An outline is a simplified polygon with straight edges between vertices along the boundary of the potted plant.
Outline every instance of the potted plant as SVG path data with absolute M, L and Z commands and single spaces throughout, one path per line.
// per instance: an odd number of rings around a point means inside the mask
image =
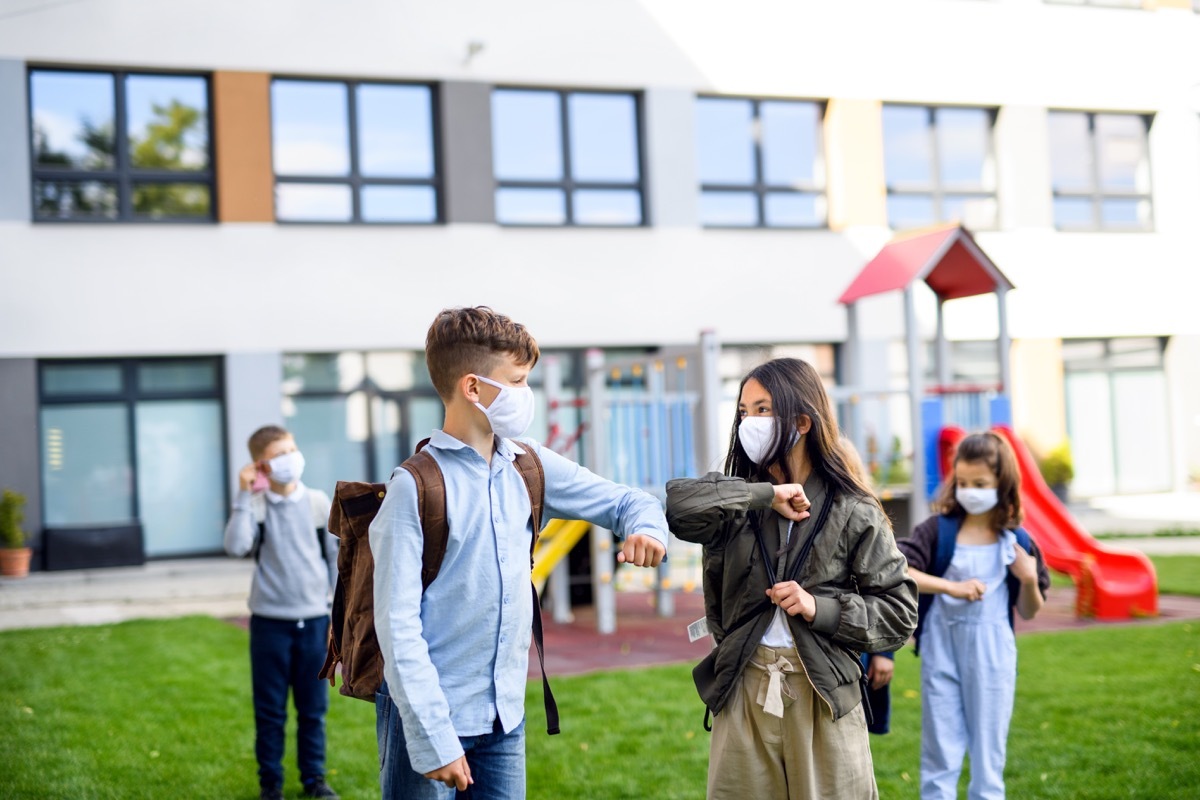
M 1039 468 L 1043 478 L 1057 498 L 1065 504 L 1068 498 L 1068 485 L 1074 477 L 1073 463 L 1069 445 L 1066 441 L 1048 452 L 1039 462 Z
M 6 488 L 0 498 L 0 576 L 13 577 L 25 577 L 29 571 L 31 556 L 31 549 L 25 545 L 25 534 L 21 527 L 24 518 L 22 509 L 26 501 L 26 496 Z

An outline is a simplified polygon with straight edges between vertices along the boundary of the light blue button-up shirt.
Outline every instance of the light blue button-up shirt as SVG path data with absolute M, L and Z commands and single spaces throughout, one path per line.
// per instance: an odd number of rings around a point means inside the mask
M 423 536 L 418 513 L 416 483 L 408 471 L 397 467 L 390 479 L 387 494 L 368 532 L 374 560 L 375 629 L 384 658 L 386 682 L 402 718 L 410 762 L 418 773 L 429 773 L 464 755 L 458 737 L 491 733 L 497 716 L 507 733 L 524 719 L 525 686 L 532 629 L 530 578 L 531 508 L 526 484 L 513 462 L 521 446 L 535 450 L 543 463 L 546 485 L 543 518 L 582 519 L 617 533 L 622 539 L 633 533 L 649 535 L 667 546 L 668 529 L 660 502 L 647 493 L 610 482 L 533 441 L 500 441 L 490 466 L 477 451 L 442 431 L 434 431 L 428 448 L 446 478 L 449 539 L 439 574 L 423 595 L 421 584 Z

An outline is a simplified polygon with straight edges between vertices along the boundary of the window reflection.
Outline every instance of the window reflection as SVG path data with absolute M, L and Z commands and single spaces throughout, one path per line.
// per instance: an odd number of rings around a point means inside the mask
M 39 166 L 81 169 L 110 169 L 114 166 L 115 110 L 114 75 L 98 73 L 35 72 L 31 74 L 32 135 L 35 165 Z
M 432 178 L 435 174 L 431 90 L 425 86 L 405 86 L 374 84 L 361 84 L 356 89 L 356 102 L 358 114 L 358 141 L 361 173 L 367 176 Z
M 87 219 L 112 220 L 118 218 L 119 210 L 116 184 L 97 181 L 55 181 L 39 180 L 34 182 L 34 213 L 38 219 Z
M 128 142 L 130 163 L 134 167 L 151 169 L 200 170 L 209 167 L 209 151 L 207 113 L 207 82 L 199 77 L 132 75 L 126 81 L 126 100 L 128 111 Z
M 570 120 L 571 160 L 573 178 L 579 181 L 614 182 L 636 182 L 639 178 L 637 120 L 635 99 L 632 95 L 574 93 L 567 98 Z
M 993 111 L 983 108 L 914 106 L 885 104 L 883 108 L 884 156 L 888 198 L 887 204 L 889 224 L 894 229 L 918 227 L 941 222 L 961 222 L 977 228 L 991 228 L 997 225 L 997 205 L 995 197 L 995 171 L 992 143 Z
M 34 213 L 36 219 L 96 221 L 126 219 L 171 220 L 212 219 L 212 173 L 207 79 L 201 76 L 47 70 L 30 71 L 31 124 L 30 132 L 33 157 Z
M 567 92 L 543 90 L 496 89 L 492 94 L 494 172 L 498 185 L 495 196 L 496 220 L 503 225 L 602 225 L 637 226 L 645 221 L 642 203 L 638 107 L 636 96 L 627 93 Z
M 276 219 L 289 222 L 436 223 L 439 219 L 436 156 L 433 129 L 432 90 L 429 86 L 316 80 L 275 79 L 272 83 L 272 126 L 273 160 L 276 177 Z
M 561 118 L 560 97 L 556 92 L 497 90 L 492 93 L 494 171 L 497 180 L 560 180 L 563 176 L 562 125 Z
M 821 132 L 823 109 L 818 102 L 702 97 L 696 103 L 698 171 L 701 183 L 700 212 L 702 224 L 717 227 L 821 227 L 828 217 L 824 198 L 825 174 Z
M 1148 120 L 1142 115 L 1069 111 L 1052 111 L 1047 118 L 1051 155 L 1055 226 L 1065 230 L 1093 230 L 1097 229 L 1146 230 L 1152 226 L 1152 214 L 1148 142 Z
M 567 222 L 564 191 L 555 189 L 537 189 L 501 188 L 496 191 L 496 219 L 500 224 L 529 225 L 561 225 Z
M 698 138 L 699 176 L 702 184 L 750 185 L 756 180 L 755 156 L 755 143 L 756 131 L 753 102 L 746 100 L 699 98 L 696 105 Z
M 273 154 L 274 169 L 277 175 L 311 175 L 344 176 L 350 172 L 347 91 L 345 84 L 329 82 L 276 80 L 271 87 Z

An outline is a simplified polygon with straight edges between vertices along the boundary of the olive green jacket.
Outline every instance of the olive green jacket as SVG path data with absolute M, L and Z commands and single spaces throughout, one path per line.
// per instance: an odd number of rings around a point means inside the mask
M 789 617 L 791 632 L 809 681 L 837 720 L 855 708 L 861 701 L 859 652 L 891 652 L 901 647 L 912 634 L 917 622 L 917 591 L 882 510 L 872 498 L 836 496 L 824 526 L 796 580 L 816 598 L 816 613 L 812 624 L 800 616 Z M 777 560 L 774 572 L 782 581 L 812 530 L 827 493 L 825 480 L 814 473 L 803 486 L 812 505 L 810 518 L 795 524 L 786 552 L 780 554 L 789 522 L 769 508 L 775 492 L 771 484 L 748 482 L 713 472 L 698 479 L 677 479 L 667 483 L 667 520 L 677 538 L 703 545 L 704 590 L 707 621 L 716 643 L 715 680 L 700 692 L 711 711 L 718 714 L 770 623 L 776 606 L 769 606 L 753 620 L 726 634 L 726 630 L 764 599 L 770 583 L 753 530 L 753 519 L 759 519 L 768 554 Z

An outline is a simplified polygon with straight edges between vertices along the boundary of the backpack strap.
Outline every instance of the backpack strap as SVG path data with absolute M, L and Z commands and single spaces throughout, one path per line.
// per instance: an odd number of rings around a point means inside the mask
M 323 561 L 328 561 L 327 543 L 326 532 L 327 534 L 326 521 L 327 515 L 324 511 L 324 494 L 306 486 L 306 491 L 308 495 L 310 508 L 313 517 L 318 545 L 318 550 Z
M 933 562 L 928 574 L 939 577 L 943 576 L 949 567 L 953 557 L 958 533 L 961 523 L 958 519 L 939 514 L 937 518 L 937 539 Z M 918 599 L 918 621 L 913 635 L 914 641 L 913 654 L 919 656 L 920 646 L 920 637 L 923 630 L 925 618 L 932 605 L 935 595 L 931 594 L 919 594 Z
M 958 532 L 961 525 L 960 520 L 944 515 L 938 515 L 938 530 L 937 547 L 933 567 L 932 574 L 938 577 L 943 576 L 949 567 L 954 554 Z
M 418 503 L 418 514 L 421 521 L 424 539 L 422 562 L 422 591 L 426 590 L 437 576 L 447 548 L 449 533 L 447 511 L 445 479 L 440 467 L 432 455 L 422 449 L 427 443 L 427 438 L 419 444 L 416 453 L 400 465 L 413 476 L 416 483 Z
M 521 447 L 514 460 L 514 464 L 525 483 L 529 496 L 531 508 L 532 530 L 530 557 L 530 565 L 533 566 L 533 549 L 540 534 L 545 498 L 545 479 L 544 468 L 540 458 L 530 447 Z M 558 708 L 545 672 L 543 630 L 540 603 L 536 587 L 531 583 L 533 614 L 533 637 L 537 651 L 543 681 L 543 697 L 547 720 L 547 734 L 552 735 L 560 733 Z M 510 446 L 520 446 L 510 441 Z
M 251 495 L 251 509 L 257 528 L 257 533 L 250 552 L 256 564 L 259 562 L 261 550 L 266 534 L 265 524 L 266 510 L 266 497 L 261 493 Z
M 1020 581 L 1009 572 L 1005 577 L 1005 582 L 1008 593 L 1008 619 L 1010 627 L 1015 630 L 1015 620 L 1014 611 L 1019 598 L 1021 587 Z M 1034 554 L 1032 538 L 1024 528 L 1017 526 L 1013 531 L 1017 544 L 1030 554 Z

